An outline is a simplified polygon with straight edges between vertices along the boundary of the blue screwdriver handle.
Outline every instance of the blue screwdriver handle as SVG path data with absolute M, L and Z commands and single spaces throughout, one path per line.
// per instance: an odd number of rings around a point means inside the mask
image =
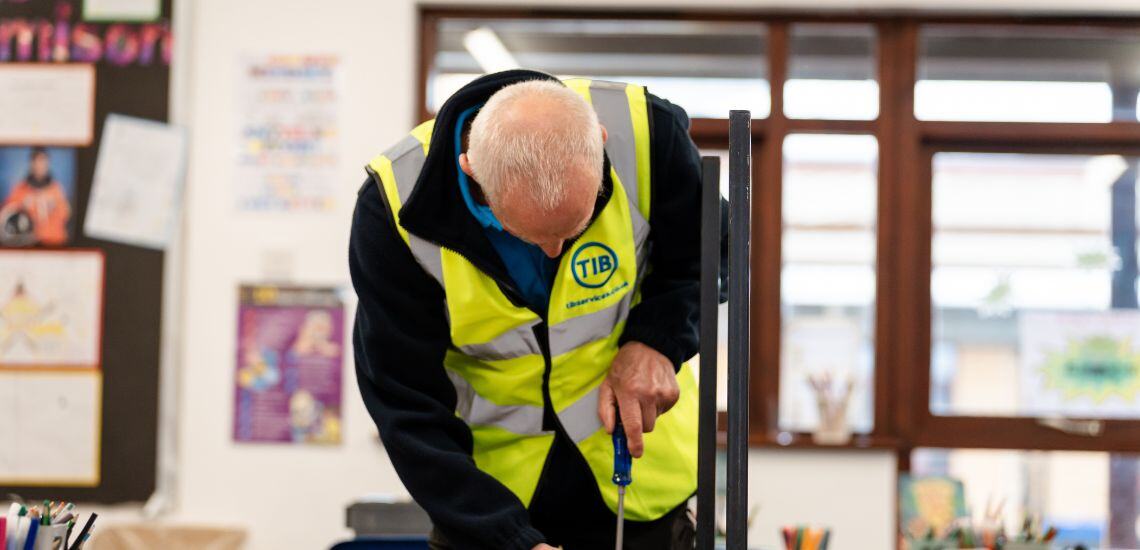
M 632 465 L 632 457 L 629 450 L 626 436 L 621 422 L 619 418 L 616 422 L 612 436 L 614 449 L 614 471 L 612 480 L 614 484 L 624 487 L 629 485 L 632 481 L 631 473 Z

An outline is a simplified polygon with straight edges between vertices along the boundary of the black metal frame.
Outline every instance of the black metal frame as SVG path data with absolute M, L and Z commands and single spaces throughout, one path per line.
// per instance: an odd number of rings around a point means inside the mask
M 728 352 L 728 415 L 726 488 L 727 550 L 747 550 L 749 395 L 751 180 L 751 116 L 749 111 L 732 110 L 729 123 L 729 270 L 727 282 L 729 301 Z M 698 460 L 698 502 L 697 549 L 713 550 L 715 543 L 716 439 L 717 309 L 719 300 L 720 230 L 719 158 L 707 157 L 702 160 L 703 180 L 701 234 L 701 328 L 700 396 Z
M 751 234 L 750 221 L 751 203 L 751 116 L 749 111 L 732 110 L 730 114 L 729 153 L 729 267 L 728 290 L 729 299 L 728 324 L 728 421 L 726 525 L 727 550 L 747 550 L 749 411 L 750 272 Z
M 720 278 L 720 256 L 721 196 L 719 188 L 720 157 L 702 157 L 701 266 L 700 297 L 699 433 L 698 440 L 697 549 L 702 550 L 713 550 L 715 543 L 716 519 L 715 514 L 717 431 L 717 389 L 718 313 Z

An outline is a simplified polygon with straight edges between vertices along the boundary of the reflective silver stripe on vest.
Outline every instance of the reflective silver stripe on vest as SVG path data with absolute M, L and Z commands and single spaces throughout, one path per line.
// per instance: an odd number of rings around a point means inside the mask
M 422 145 L 414 136 L 408 135 L 383 154 L 391 160 L 393 173 L 401 206 L 406 202 L 417 181 L 426 160 Z M 408 242 L 410 250 L 417 261 L 442 287 L 444 283 L 441 261 L 440 247 L 408 232 Z
M 596 387 L 562 411 L 558 413 L 559 420 L 568 435 L 575 443 L 579 443 L 604 427 L 598 415 L 599 388 Z
M 408 243 L 411 250 L 418 263 L 442 286 L 444 282 L 442 267 L 441 248 L 415 235 L 408 233 Z
M 534 334 L 533 329 L 540 321 L 524 324 L 507 331 L 487 343 L 458 346 L 459 350 L 474 358 L 482 360 L 505 360 L 530 355 L 541 354 L 541 349 Z
M 406 202 L 419 176 L 420 172 L 426 161 L 422 145 L 413 135 L 408 135 L 384 152 L 384 156 L 391 160 L 401 206 Z
M 574 350 L 586 344 L 609 337 L 612 333 L 616 325 L 627 317 L 634 292 L 629 290 L 618 303 L 601 310 L 567 319 L 549 328 L 551 355 L 557 356 Z
M 542 435 L 543 411 L 542 407 L 526 405 L 498 405 L 477 394 L 466 380 L 453 371 L 448 370 L 447 374 L 456 389 L 457 399 L 456 413 L 470 426 L 489 426 L 499 428 L 515 434 L 531 436 Z
M 631 204 L 637 205 L 639 189 L 635 136 L 629 102 L 626 92 L 627 84 L 621 83 L 593 80 L 590 86 L 590 95 L 591 101 L 600 121 L 607 131 L 608 137 L 604 147 L 623 185 Z

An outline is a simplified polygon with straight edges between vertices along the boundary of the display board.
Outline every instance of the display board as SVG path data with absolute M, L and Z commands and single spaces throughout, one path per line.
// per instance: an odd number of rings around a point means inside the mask
M 0 259 L 27 271 L 27 284 L 14 280 L 1 289 L 0 304 L 7 304 L 8 350 L 0 353 L 0 391 L 20 398 L 8 399 L 0 392 L 0 414 L 38 419 L 37 407 L 73 432 L 69 437 L 37 438 L 16 430 L 27 422 L 0 422 L 0 447 L 16 448 L 0 458 L 0 493 L 16 493 L 28 500 L 49 499 L 107 503 L 145 501 L 155 489 L 157 419 L 164 251 L 91 238 L 83 230 L 104 124 L 111 113 L 162 122 L 167 121 L 172 47 L 171 0 L 154 0 L 154 10 L 144 9 L 146 2 L 132 2 L 131 10 L 93 5 L 86 12 L 83 0 L 0 0 L 0 113 L 21 113 L 0 123 L 0 205 L 31 188 L 50 190 L 51 209 L 25 215 L 1 211 Z M 62 287 L 49 277 L 35 274 L 59 266 L 74 270 L 77 285 Z M 98 422 L 90 430 L 82 428 L 87 420 Z

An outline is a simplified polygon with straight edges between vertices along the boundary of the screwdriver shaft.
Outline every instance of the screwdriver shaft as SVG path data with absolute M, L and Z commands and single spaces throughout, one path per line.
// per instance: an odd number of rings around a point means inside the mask
M 616 537 L 616 543 L 615 550 L 622 550 L 623 546 L 624 522 L 624 503 L 625 487 L 618 485 L 618 492 L 617 516 Z

